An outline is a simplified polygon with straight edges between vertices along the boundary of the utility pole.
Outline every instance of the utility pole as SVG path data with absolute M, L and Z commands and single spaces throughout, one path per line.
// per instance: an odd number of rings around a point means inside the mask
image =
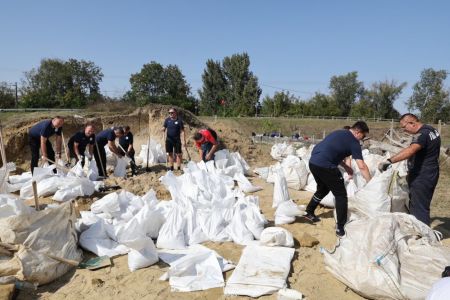
M 14 85 L 15 87 L 15 108 L 18 108 L 18 85 L 16 81 Z

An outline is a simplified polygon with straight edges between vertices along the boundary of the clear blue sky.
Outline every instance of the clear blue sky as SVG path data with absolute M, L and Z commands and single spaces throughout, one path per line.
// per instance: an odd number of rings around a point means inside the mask
M 195 95 L 202 84 L 201 77 L 207 59 L 221 60 L 226 56 L 246 51 L 251 57 L 251 69 L 259 79 L 264 95 L 283 89 L 290 90 L 305 100 L 318 91 L 327 93 L 330 76 L 356 71 L 367 88 L 375 81 L 388 80 L 405 81 L 409 84 L 395 106 L 402 112 L 407 111 L 403 103 L 411 93 L 411 87 L 419 78 L 421 70 L 428 67 L 450 70 L 450 1 L 385 0 L 381 1 L 293 1 L 234 0 L 230 1 L 197 0 L 159 1 L 100 1 L 96 0 L 12 1 L 3 0 L 0 6 L 0 81 L 15 82 L 23 78 L 23 72 L 38 66 L 42 58 L 71 58 L 91 60 L 103 69 L 104 78 L 100 88 L 110 96 L 116 96 L 129 89 L 129 75 L 138 72 L 143 65 L 153 60 L 163 64 L 175 64 L 180 67 Z

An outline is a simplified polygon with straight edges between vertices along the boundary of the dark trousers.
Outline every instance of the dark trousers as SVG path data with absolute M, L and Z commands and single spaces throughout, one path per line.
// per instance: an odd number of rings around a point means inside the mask
M 201 148 L 203 152 L 202 159 L 202 160 L 206 162 L 206 155 L 209 153 L 213 146 L 213 144 L 209 142 L 208 142 L 201 144 Z M 211 158 L 211 160 L 214 160 L 214 156 L 215 156 L 214 154 Z
M 106 153 L 105 148 L 96 144 L 94 146 L 93 152 L 94 150 L 94 159 L 95 157 L 97 167 L 99 172 L 99 176 L 107 177 L 106 176 L 107 172 L 106 171 Z
M 69 158 L 75 158 L 76 162 L 78 162 L 78 157 L 75 152 L 73 147 L 68 146 L 69 152 Z M 78 149 L 83 158 L 81 162 L 81 164 L 84 168 L 85 161 L 84 154 L 86 149 L 84 148 L 79 147 Z
M 408 175 L 409 194 L 410 198 L 409 207 L 410 214 L 411 214 L 424 223 L 429 226 L 430 224 L 430 206 L 434 191 L 438 181 L 439 175 L 439 170 L 433 170 L 429 171 L 425 171 L 420 174 L 416 175 Z
M 347 221 L 347 217 L 348 203 L 347 194 L 342 174 L 341 173 L 338 168 L 323 168 L 310 163 L 309 166 L 311 172 L 317 184 L 317 189 L 306 209 L 307 213 L 314 213 L 314 211 L 324 197 L 331 191 L 335 198 L 335 203 L 337 219 L 337 224 L 338 228 L 343 228 Z
M 35 167 L 37 167 L 40 156 L 39 149 L 40 151 L 40 139 L 36 139 L 31 137 L 29 137 L 29 143 L 31 151 L 31 172 L 33 172 Z M 47 153 L 47 157 L 51 160 L 55 162 L 55 154 L 52 145 L 48 139 L 47 139 L 46 143 Z M 51 164 L 51 162 L 50 161 L 47 163 Z

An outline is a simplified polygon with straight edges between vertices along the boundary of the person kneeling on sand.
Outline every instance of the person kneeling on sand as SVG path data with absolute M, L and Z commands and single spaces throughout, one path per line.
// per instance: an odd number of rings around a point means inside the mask
M 369 129 L 366 123 L 362 121 L 357 121 L 349 130 L 343 129 L 332 132 L 322 141 L 316 145 L 313 149 L 309 164 L 310 170 L 317 184 L 317 190 L 308 204 L 305 217 L 312 222 L 319 222 L 320 218 L 316 216 L 314 212 L 317 207 L 325 196 L 331 191 L 336 199 L 336 210 L 337 218 L 336 235 L 342 238 L 345 234 L 344 226 L 347 221 L 348 199 L 343 177 L 337 166 L 341 165 L 350 176 L 354 173 L 349 162 L 348 166 L 344 160 L 347 156 L 352 156 L 366 181 L 370 181 L 371 177 L 369 170 L 363 159 L 360 141 L 364 139 L 369 132 Z
M 206 162 L 214 159 L 214 155 L 218 148 L 217 135 L 214 130 L 208 129 L 202 129 L 195 133 L 193 137 L 195 141 L 196 145 L 199 150 L 199 153 L 202 160 Z

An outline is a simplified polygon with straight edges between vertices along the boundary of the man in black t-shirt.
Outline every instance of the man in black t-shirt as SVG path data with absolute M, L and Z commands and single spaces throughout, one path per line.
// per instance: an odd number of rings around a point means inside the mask
M 353 175 L 353 171 L 351 167 L 351 160 L 344 160 L 351 155 L 355 161 L 364 178 L 367 182 L 371 180 L 371 176 L 368 168 L 363 159 L 360 143 L 370 131 L 366 123 L 362 121 L 358 121 L 348 130 L 344 129 L 333 131 L 322 141 L 314 147 L 309 162 L 309 168 L 317 184 L 317 189 L 307 207 L 305 218 L 314 223 L 320 221 L 320 218 L 316 216 L 314 212 L 317 207 L 325 196 L 331 191 L 335 198 L 336 213 L 337 217 L 336 228 L 336 235 L 342 238 L 345 234 L 344 227 L 347 221 L 348 202 L 347 193 L 344 183 L 343 177 L 337 166 L 341 165 L 349 175 Z
M 441 141 L 439 132 L 431 126 L 421 123 L 416 115 L 408 113 L 400 117 L 400 125 L 407 133 L 414 134 L 414 138 L 409 146 L 379 165 L 380 171 L 384 171 L 393 163 L 408 159 L 408 179 L 410 201 L 409 206 L 410 213 L 425 224 L 430 225 L 430 205 L 439 177 L 439 160 Z
M 124 155 L 127 155 L 131 160 L 130 167 L 131 165 L 131 170 L 133 175 L 136 175 L 136 167 L 135 160 L 134 155 L 135 157 L 135 151 L 133 145 L 133 135 L 130 130 L 130 126 L 125 126 L 123 127 L 124 131 L 124 135 L 119 138 L 119 145 L 123 148 L 118 150 Z M 125 150 L 126 152 L 122 151 Z
M 174 171 L 174 161 L 173 156 L 174 150 L 176 155 L 176 163 L 179 169 L 181 168 L 182 156 L 182 146 L 186 147 L 186 142 L 185 138 L 184 125 L 183 121 L 178 117 L 176 108 L 169 108 L 169 117 L 165 119 L 162 130 L 164 132 L 166 132 L 165 144 L 166 152 L 168 155 L 168 162 L 170 170 Z M 183 134 L 183 139 L 180 138 Z M 182 145 L 182 140 L 184 141 Z
M 69 156 L 72 160 L 73 157 L 77 162 L 81 161 L 82 166 L 84 166 L 85 160 L 85 152 L 87 147 L 88 149 L 89 159 L 92 159 L 93 155 L 93 150 L 95 142 L 95 127 L 91 124 L 87 124 L 84 129 L 84 130 L 77 132 L 70 138 L 68 142 Z
M 42 153 L 42 158 L 45 162 L 48 159 L 52 160 L 47 162 L 55 161 L 55 153 L 53 150 L 52 145 L 49 139 L 52 135 L 56 135 L 56 152 L 57 158 L 61 158 L 62 132 L 64 121 L 65 120 L 61 117 L 58 116 L 50 120 L 45 120 L 38 123 L 29 129 L 28 135 L 29 139 L 29 143 L 31 150 L 31 172 L 33 172 L 34 168 L 38 166 L 39 156 L 39 149 Z
M 99 171 L 99 176 L 105 177 L 107 175 L 106 170 L 106 155 L 105 146 L 108 145 L 110 151 L 117 155 L 117 156 L 122 157 L 122 155 L 119 151 L 115 143 L 116 138 L 120 138 L 124 133 L 123 127 L 112 127 L 107 129 L 106 129 L 97 134 L 94 149 L 94 156 L 96 160 L 97 167 Z

